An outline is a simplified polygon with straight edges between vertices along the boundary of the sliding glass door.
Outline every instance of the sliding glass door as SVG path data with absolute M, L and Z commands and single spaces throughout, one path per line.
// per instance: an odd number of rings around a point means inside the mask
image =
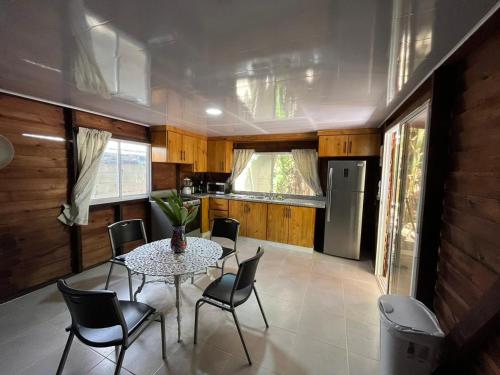
M 377 259 L 376 270 L 379 281 L 384 291 L 393 294 L 414 295 L 418 262 L 418 249 L 420 230 L 420 208 L 423 196 L 422 192 L 426 153 L 426 144 L 428 105 L 421 108 L 386 132 L 385 138 L 381 190 L 381 201 L 379 219 L 379 227 L 377 245 Z

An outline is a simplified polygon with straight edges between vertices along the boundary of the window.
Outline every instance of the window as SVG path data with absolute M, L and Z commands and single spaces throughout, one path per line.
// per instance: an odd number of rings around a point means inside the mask
M 270 193 L 313 196 L 314 192 L 305 182 L 296 168 L 294 162 L 291 152 L 274 152 L 272 153 L 254 153 L 249 163 L 241 175 L 236 178 L 233 185 L 233 190 L 243 192 L 255 192 Z
M 141 198 L 147 197 L 150 191 L 150 145 L 148 144 L 111 139 L 108 143 L 100 164 L 96 184 L 92 198 L 92 204 Z

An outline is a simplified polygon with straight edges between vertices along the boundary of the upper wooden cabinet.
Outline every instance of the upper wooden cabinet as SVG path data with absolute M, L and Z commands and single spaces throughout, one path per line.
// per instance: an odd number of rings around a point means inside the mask
M 221 140 L 208 140 L 207 163 L 207 172 L 226 173 L 231 173 L 232 168 L 233 150 L 233 142 L 229 141 Z
M 239 235 L 266 240 L 267 216 L 267 203 L 246 202 L 248 201 L 229 200 L 229 217 L 238 220 L 240 223 Z
M 152 128 L 152 162 L 163 162 L 185 164 L 193 164 L 193 168 L 200 166 L 200 170 L 194 170 L 201 172 L 206 170 L 206 153 L 199 150 L 206 150 L 206 140 L 201 137 L 193 135 L 192 136 L 174 128 L 167 126 L 158 126 Z M 205 170 L 201 169 L 205 167 Z
M 350 130 L 318 131 L 319 147 L 318 145 L 319 153 L 318 151 L 319 157 L 355 156 L 379 156 L 380 152 L 380 135 L 377 129 L 354 129 Z
M 207 172 L 207 141 L 203 139 L 195 139 L 195 148 L 193 156 L 194 156 L 193 165 L 193 172 Z

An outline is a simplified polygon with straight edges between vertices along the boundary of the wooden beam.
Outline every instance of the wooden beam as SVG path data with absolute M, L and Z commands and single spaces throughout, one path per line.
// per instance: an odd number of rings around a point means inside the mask
M 295 133 L 273 134 L 251 135 L 234 136 L 218 137 L 209 137 L 208 140 L 224 140 L 231 141 L 235 143 L 244 143 L 267 142 L 276 142 L 299 141 L 317 141 L 317 132 L 309 132 L 307 133 Z
M 323 136 L 342 135 L 348 135 L 369 134 L 373 134 L 380 133 L 380 129 L 376 128 L 359 128 L 357 129 L 341 129 L 325 130 L 321 130 L 317 132 L 318 137 L 319 136 Z
M 76 132 L 74 127 L 75 121 L 75 115 L 73 110 L 69 108 L 63 108 L 64 121 L 66 132 L 66 138 L 68 141 L 68 156 L 67 160 L 68 164 L 68 177 L 67 198 L 67 202 L 71 202 L 73 188 L 77 181 L 78 177 L 78 156 Z M 81 227 L 77 225 L 70 226 L 71 265 L 73 273 L 78 273 L 82 271 L 82 242 Z

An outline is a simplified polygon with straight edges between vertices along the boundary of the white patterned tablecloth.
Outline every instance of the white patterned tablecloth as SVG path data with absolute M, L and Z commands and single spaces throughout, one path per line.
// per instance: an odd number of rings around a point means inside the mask
M 133 271 L 150 276 L 164 277 L 191 274 L 204 270 L 208 266 L 213 265 L 222 256 L 222 246 L 213 241 L 196 237 L 187 237 L 187 247 L 184 253 L 180 254 L 175 254 L 170 247 L 170 239 L 166 239 L 149 243 L 141 246 L 128 253 L 125 260 L 126 266 Z

